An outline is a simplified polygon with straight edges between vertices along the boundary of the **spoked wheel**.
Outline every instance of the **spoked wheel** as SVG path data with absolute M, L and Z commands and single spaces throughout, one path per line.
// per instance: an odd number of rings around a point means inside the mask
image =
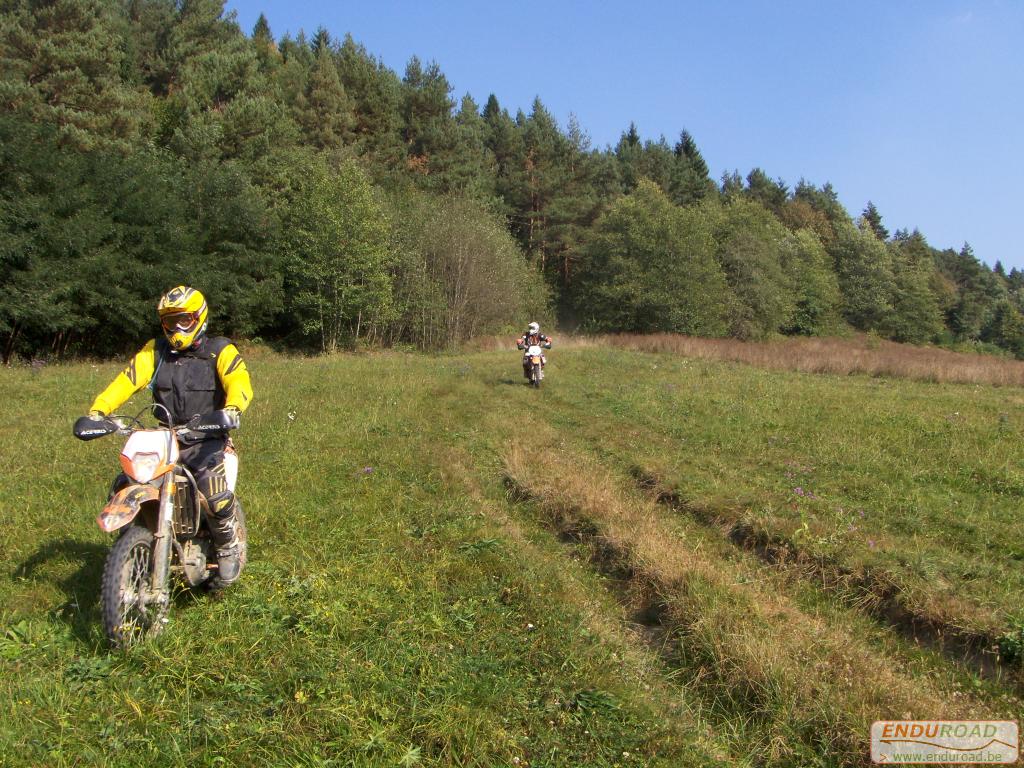
M 531 383 L 533 387 L 538 388 L 541 386 L 541 364 L 534 364 L 532 370 Z
M 163 626 L 162 620 L 166 612 L 166 606 L 145 603 L 150 589 L 153 565 L 153 535 L 147 528 L 132 526 L 116 541 L 107 557 L 102 580 L 102 614 L 104 629 L 109 640 L 117 648 L 127 648 L 150 636 L 157 634 Z

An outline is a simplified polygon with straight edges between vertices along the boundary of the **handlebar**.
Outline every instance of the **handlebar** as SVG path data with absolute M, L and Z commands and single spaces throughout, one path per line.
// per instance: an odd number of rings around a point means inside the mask
M 76 438 L 86 441 L 116 433 L 125 436 L 130 435 L 136 431 L 147 428 L 140 418 L 146 411 L 154 411 L 158 407 L 167 412 L 164 407 L 154 403 L 133 416 L 112 414 L 98 418 L 86 415 L 78 418 L 73 425 L 73 433 Z M 205 434 L 229 431 L 238 427 L 237 419 L 222 409 L 203 415 L 195 414 L 187 423 L 174 425 L 168 423 L 160 426 L 168 429 L 180 436 L 188 432 L 196 432 Z

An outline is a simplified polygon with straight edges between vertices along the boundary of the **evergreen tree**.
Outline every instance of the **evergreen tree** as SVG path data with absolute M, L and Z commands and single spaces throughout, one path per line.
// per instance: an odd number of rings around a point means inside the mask
M 0 32 L 0 107 L 5 111 L 21 111 L 37 122 L 57 126 L 59 142 L 84 150 L 113 146 L 125 150 L 140 142 L 150 119 L 147 102 L 142 92 L 122 80 L 122 72 L 128 43 L 120 33 L 120 25 L 111 6 L 98 0 L 12 0 L 5 4 Z
M 700 201 L 715 191 L 715 186 L 709 176 L 708 168 L 691 134 L 684 130 L 674 149 L 674 161 L 670 177 L 668 191 L 673 201 L 680 205 L 689 205 Z
M 194 249 L 194 229 L 185 209 L 185 188 L 177 165 L 166 156 L 152 151 L 129 155 L 98 149 L 86 154 L 61 142 L 61 128 L 52 125 L 34 126 L 15 116 L 0 117 L 0 247 L 0 338 L 5 362 L 15 353 L 57 355 L 73 350 L 103 354 L 119 351 L 153 329 L 153 285 L 167 285 L 173 266 Z
M 278 48 L 265 15 L 261 13 L 253 29 L 251 37 L 256 53 L 260 72 L 264 74 L 270 74 L 281 65 L 283 58 Z
M 172 76 L 168 55 L 170 35 L 178 14 L 175 0 L 129 0 L 127 7 L 128 26 L 126 30 L 133 67 L 138 71 L 141 83 L 148 88 L 152 95 L 161 99 L 157 103 L 158 116 L 164 105 L 163 99 L 168 95 Z
M 171 118 L 165 124 L 166 142 L 173 150 L 195 162 L 205 163 L 227 156 L 241 156 L 247 153 L 236 144 L 243 131 L 233 131 L 228 147 L 221 144 L 225 134 L 224 118 L 227 108 L 236 97 L 247 95 L 255 100 L 260 97 L 256 51 L 232 17 L 223 18 L 223 0 L 182 0 L 177 18 L 169 36 L 167 54 L 170 77 L 170 92 L 166 100 L 165 115 Z M 258 117 L 261 109 L 249 110 L 248 118 Z M 273 128 L 264 124 L 261 134 Z
M 310 44 L 311 49 L 315 57 L 330 53 L 333 45 L 329 32 L 323 26 L 319 26 Z
M 889 233 L 887 229 L 883 226 L 881 214 L 878 211 L 873 202 L 868 201 L 867 205 L 861 216 L 878 239 L 884 242 L 888 239 Z
M 723 172 L 720 190 L 723 197 L 728 199 L 736 196 L 742 193 L 744 189 L 743 180 L 738 171 L 736 170 L 730 172 Z
M 407 168 L 419 177 L 424 187 L 438 191 L 449 191 L 453 185 L 450 173 L 455 146 L 456 134 L 452 112 L 454 104 L 450 97 L 451 87 L 436 62 L 432 62 L 424 69 L 418 58 L 414 56 L 408 63 L 403 81 L 403 117 L 404 121 L 403 136 L 407 150 Z
M 406 150 L 402 135 L 403 86 L 397 75 L 367 53 L 365 49 L 354 41 L 351 36 L 346 36 L 338 53 L 339 71 L 345 91 L 354 103 L 354 142 L 360 154 L 368 159 L 377 173 L 382 176 L 389 176 L 405 170 Z
M 527 230 L 523 225 L 524 220 L 520 212 L 527 209 L 526 178 L 526 149 L 522 132 L 505 109 L 501 108 L 495 95 L 491 93 L 484 108 L 483 119 L 486 126 L 485 144 L 494 156 L 497 167 L 496 190 L 504 205 L 504 212 L 512 218 L 511 227 L 521 245 L 526 241 L 522 233 Z
M 450 172 L 449 190 L 494 204 L 496 192 L 495 181 L 497 166 L 494 154 L 487 146 L 487 124 L 481 115 L 477 104 L 470 95 L 466 94 L 461 101 L 459 110 L 455 118 L 456 130 L 456 137 Z
M 635 189 L 640 180 L 644 178 L 643 159 L 643 147 L 639 133 L 635 124 L 631 122 L 627 131 L 622 134 L 618 143 L 615 148 L 615 155 L 618 161 L 619 173 L 622 183 L 622 191 L 628 193 Z
M 274 40 L 269 23 L 265 15 L 261 12 L 253 28 L 252 37 L 254 41 L 269 45 L 273 44 Z
M 761 168 L 755 168 L 747 175 L 747 186 L 746 193 L 748 197 L 758 202 L 778 216 L 781 212 L 788 199 L 788 186 L 780 179 L 773 182 Z
M 936 255 L 937 268 L 952 282 L 956 289 L 956 300 L 946 312 L 946 323 L 956 338 L 963 340 L 976 340 L 980 338 L 984 329 L 991 321 L 997 303 L 1007 295 L 1007 285 L 977 260 L 969 244 L 965 243 L 960 252 L 944 251 Z M 909 239 L 910 235 L 902 233 L 897 242 Z
M 817 232 L 826 248 L 831 252 L 836 242 L 839 231 L 854 223 L 839 201 L 838 196 L 831 184 L 827 183 L 820 189 L 802 179 L 795 186 L 792 200 L 781 213 L 784 221 L 788 215 L 797 214 L 799 223 L 797 227 L 810 226 Z M 810 214 L 801 211 L 809 207 Z
M 1001 300 L 995 306 L 991 321 L 986 328 L 982 336 L 982 340 L 996 345 L 1011 352 L 1019 360 L 1024 359 L 1024 314 L 1008 300 Z
M 355 123 L 353 106 L 340 80 L 333 56 L 326 47 L 322 47 L 316 55 L 314 62 L 296 106 L 296 121 L 302 129 L 308 143 L 322 150 L 336 150 L 351 139 Z
M 283 279 L 284 265 L 278 254 L 280 245 L 278 219 L 272 213 L 264 196 L 238 164 L 194 165 L 188 177 L 189 190 L 187 216 L 196 226 L 196 243 L 191 252 L 177 262 L 178 272 L 173 283 L 202 285 L 212 306 L 225 313 L 215 318 L 217 327 L 232 335 L 251 336 L 268 325 L 283 306 Z
M 601 179 L 602 165 L 597 155 L 589 151 L 590 139 L 572 114 L 565 135 L 566 141 L 562 143 L 564 181 L 551 200 L 549 223 L 553 254 L 557 262 L 558 278 L 556 285 L 560 311 L 566 312 L 572 304 L 571 293 L 575 276 L 577 259 L 580 247 L 610 197 L 617 192 L 618 180 L 615 176 Z

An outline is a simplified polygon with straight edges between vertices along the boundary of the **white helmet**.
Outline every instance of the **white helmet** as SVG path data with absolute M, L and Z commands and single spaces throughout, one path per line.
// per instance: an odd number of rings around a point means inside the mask
M 536 322 L 531 322 L 528 327 L 528 331 L 532 334 L 539 333 L 539 324 Z

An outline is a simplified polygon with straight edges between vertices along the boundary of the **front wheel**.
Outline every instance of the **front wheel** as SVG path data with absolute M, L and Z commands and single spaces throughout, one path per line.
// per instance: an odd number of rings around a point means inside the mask
M 166 607 L 146 600 L 149 596 L 154 562 L 153 551 L 155 538 L 150 530 L 139 526 L 129 526 L 115 543 L 107 557 L 103 574 L 101 591 L 102 619 L 106 636 L 115 647 L 125 649 L 162 630 Z
M 533 364 L 532 368 L 531 383 L 533 387 L 538 388 L 541 386 L 541 366 L 538 362 L 537 364 Z

